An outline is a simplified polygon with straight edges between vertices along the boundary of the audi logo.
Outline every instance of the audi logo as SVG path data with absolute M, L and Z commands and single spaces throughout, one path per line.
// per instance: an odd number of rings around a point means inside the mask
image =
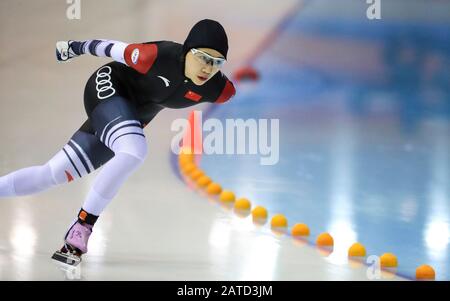
M 112 85 L 111 79 L 111 75 L 112 69 L 108 66 L 104 66 L 97 71 L 96 83 L 97 97 L 102 100 L 114 95 L 115 91 L 115 90 Z

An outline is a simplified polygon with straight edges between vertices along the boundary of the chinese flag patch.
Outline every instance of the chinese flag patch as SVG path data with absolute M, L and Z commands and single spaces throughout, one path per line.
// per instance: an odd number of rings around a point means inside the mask
M 202 96 L 194 92 L 189 90 L 184 96 L 186 98 L 193 101 L 198 102 L 202 97 Z

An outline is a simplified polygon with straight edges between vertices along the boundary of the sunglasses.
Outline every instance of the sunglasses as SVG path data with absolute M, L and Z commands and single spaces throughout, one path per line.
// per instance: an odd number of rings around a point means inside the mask
M 210 65 L 214 68 L 221 68 L 224 64 L 227 61 L 223 58 L 217 58 L 210 55 L 200 50 L 193 48 L 190 50 L 196 59 L 201 63 L 205 65 Z

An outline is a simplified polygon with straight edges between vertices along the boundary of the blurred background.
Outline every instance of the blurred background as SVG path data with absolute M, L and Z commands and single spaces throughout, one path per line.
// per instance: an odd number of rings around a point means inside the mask
M 223 108 L 214 109 L 210 116 L 224 120 L 228 118 L 280 119 L 280 161 L 275 166 L 260 166 L 260 155 L 204 156 L 202 163 L 213 178 L 220 178 L 225 185 L 267 207 L 269 211 L 286 214 L 290 222 L 303 222 L 312 226 L 312 238 L 323 232 L 330 232 L 336 240 L 334 252 L 327 258 L 334 263 L 345 262 L 348 248 L 356 241 L 363 243 L 370 254 L 380 255 L 390 251 L 399 257 L 398 273 L 414 278 L 416 266 L 427 263 L 437 268 L 437 278 L 449 280 L 449 226 L 450 204 L 449 192 L 450 148 L 450 3 L 446 1 L 381 1 L 381 20 L 369 20 L 365 13 L 368 6 L 364 1 L 307 1 L 280 26 L 260 56 L 249 62 L 261 74 L 259 83 L 242 85 L 236 100 Z

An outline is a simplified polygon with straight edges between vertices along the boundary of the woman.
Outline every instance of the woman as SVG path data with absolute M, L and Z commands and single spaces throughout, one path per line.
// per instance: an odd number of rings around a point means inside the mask
M 191 30 L 183 45 L 168 41 L 161 41 L 136 44 L 127 44 L 122 42 L 107 40 L 63 41 L 56 44 L 56 53 L 58 61 L 65 61 L 84 54 L 113 58 L 114 61 L 103 66 L 93 73 L 87 82 L 84 93 L 84 102 L 88 119 L 61 150 L 45 164 L 16 171 L 0 178 L 0 197 L 9 197 L 27 195 L 43 191 L 59 184 L 67 183 L 84 176 L 104 165 L 94 182 L 76 219 L 65 235 L 64 246 L 53 255 L 54 259 L 76 266 L 81 260 L 81 255 L 87 252 L 88 241 L 95 223 L 102 212 L 115 196 L 123 183 L 143 162 L 147 154 L 147 145 L 143 128 L 164 108 L 184 108 L 204 102 L 221 103 L 228 101 L 235 93 L 234 86 L 220 70 L 226 60 L 228 49 L 228 40 L 224 28 L 216 21 L 206 19 L 198 22 Z

